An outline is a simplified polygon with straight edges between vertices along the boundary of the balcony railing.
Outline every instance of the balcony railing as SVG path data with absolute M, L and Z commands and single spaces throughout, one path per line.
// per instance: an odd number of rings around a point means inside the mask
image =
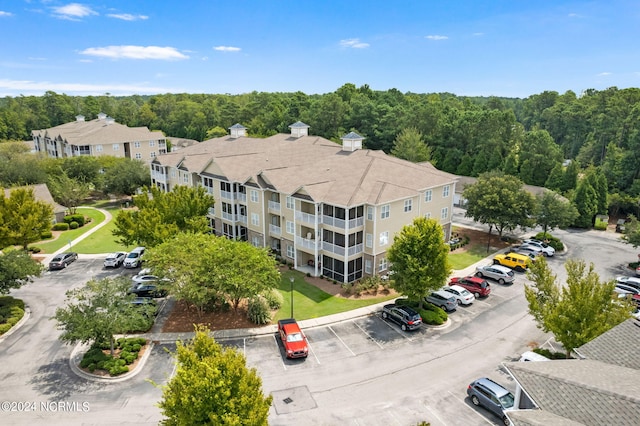
M 208 210 L 208 215 L 211 216 L 215 216 L 215 208 L 211 207 Z
M 228 191 L 225 191 L 221 190 L 221 198 L 230 200 L 234 199 L 232 197 L 232 193 Z
M 309 239 L 298 237 L 296 237 L 296 245 L 299 247 L 305 248 L 311 250 L 321 249 L 320 248 L 320 241 L 313 239 Z
M 340 246 L 335 245 L 331 243 L 323 241 L 322 246 L 323 250 L 343 256 L 345 253 L 345 248 Z
M 268 202 L 268 206 L 269 210 L 274 210 L 272 211 L 280 212 L 281 208 L 281 204 L 278 202 L 269 200 Z
M 245 193 L 241 193 L 237 192 L 239 193 L 235 193 L 235 198 L 239 201 L 245 203 L 246 203 L 247 197 Z
M 223 210 L 222 214 L 222 218 L 226 220 L 233 221 L 235 221 L 235 215 L 231 213 L 225 212 Z
M 163 173 L 156 171 L 152 171 L 152 178 L 157 182 L 166 183 L 167 181 L 167 175 Z
M 349 229 L 351 229 L 365 225 L 364 224 L 364 217 L 357 217 L 357 218 L 349 220 Z
M 361 243 L 354 246 L 349 247 L 348 250 L 348 256 L 352 256 L 358 254 L 363 253 L 364 245 Z
M 272 234 L 277 235 L 281 235 L 281 227 L 276 225 L 270 224 L 269 227 L 269 232 Z
M 323 215 L 322 218 L 322 223 L 331 226 L 336 227 L 341 229 L 345 229 L 346 222 L 344 219 L 340 219 L 330 216 Z
M 296 210 L 295 217 L 298 222 L 302 222 L 311 224 L 315 224 L 316 222 L 316 215 L 297 211 Z
M 238 221 L 246 225 L 247 223 L 247 216 L 243 215 L 236 215 L 237 217 L 237 221 Z

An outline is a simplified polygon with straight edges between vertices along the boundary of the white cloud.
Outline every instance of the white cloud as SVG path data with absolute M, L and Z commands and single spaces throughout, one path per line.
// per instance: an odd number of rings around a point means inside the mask
M 361 42 L 359 38 L 354 38 L 352 39 L 344 39 L 340 41 L 340 45 L 341 47 L 354 48 L 366 48 L 370 46 L 368 43 Z
M 602 72 L 596 75 L 599 76 L 608 76 L 613 74 L 610 72 Z
M 438 35 L 428 35 L 424 37 L 426 38 L 426 39 L 438 41 L 441 40 L 447 40 L 448 38 L 448 36 Z
M 97 15 L 99 14 L 88 6 L 76 3 L 72 3 L 64 6 L 54 7 L 53 10 L 55 16 L 62 19 L 74 20 L 78 20 L 87 16 L 93 15 Z
M 0 10 L 0 17 L 6 17 L 13 16 L 13 14 L 9 12 L 3 11 Z
M 178 60 L 187 59 L 190 57 L 183 54 L 176 49 L 172 47 L 146 46 L 138 46 L 127 45 L 123 46 L 92 47 L 84 50 L 79 53 L 81 54 L 116 59 L 122 58 L 133 59 L 147 59 L 170 60 Z
M 580 15 L 576 13 L 570 13 L 569 12 L 568 17 L 573 18 L 582 18 L 582 15 Z
M 226 46 L 216 46 L 212 48 L 217 51 L 232 52 L 237 52 L 241 50 L 242 49 L 238 47 Z
M 2 92 L 10 91 L 12 93 L 44 93 L 47 91 L 54 91 L 58 93 L 73 93 L 81 95 L 98 95 L 106 93 L 127 95 L 128 94 L 137 94 L 174 93 L 182 91 L 178 88 L 156 87 L 148 86 L 144 83 L 124 84 L 120 83 L 108 84 L 88 84 L 66 83 L 53 83 L 45 81 L 38 82 L 26 80 L 14 80 L 0 79 L 0 96 L 4 96 Z
M 484 33 L 482 32 L 478 32 L 471 34 L 476 37 L 483 36 L 484 36 Z
M 119 19 L 127 21 L 144 20 L 148 19 L 148 16 L 144 15 L 121 14 L 107 14 L 107 16 L 112 18 Z

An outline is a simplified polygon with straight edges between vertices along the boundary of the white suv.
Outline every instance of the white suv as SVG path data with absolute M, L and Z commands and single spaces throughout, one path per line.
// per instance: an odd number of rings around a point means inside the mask
M 540 250 L 544 256 L 548 256 L 550 257 L 555 255 L 555 249 L 549 245 L 541 241 L 534 239 L 527 239 L 523 241 L 523 246 L 527 246 L 539 248 Z
M 124 260 L 123 264 L 125 268 L 135 268 L 140 266 L 142 261 L 141 257 L 144 253 L 145 249 L 144 247 L 137 247 L 128 253 Z

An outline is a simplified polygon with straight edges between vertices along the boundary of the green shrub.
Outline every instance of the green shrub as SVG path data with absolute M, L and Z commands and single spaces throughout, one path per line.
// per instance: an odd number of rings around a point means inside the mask
M 69 226 L 73 226 L 71 224 L 76 221 L 78 227 L 83 227 L 86 221 L 84 215 L 80 214 L 75 214 L 73 215 L 68 215 L 64 217 L 64 222 L 69 224 Z
M 69 228 L 73 230 L 73 229 L 77 229 L 79 226 L 78 222 L 73 221 L 69 224 Z
M 30 246 L 28 249 L 29 252 L 36 254 L 41 252 L 41 248 L 34 246 Z
M 262 294 L 268 305 L 271 310 L 275 310 L 280 309 L 284 301 L 283 295 L 275 289 L 269 289 Z
M 258 296 L 253 298 L 249 300 L 247 313 L 249 320 L 257 324 L 268 324 L 271 320 L 271 314 L 269 306 L 266 300 L 262 297 Z
M 57 223 L 53 225 L 52 230 L 57 231 L 64 231 L 69 230 L 69 224 L 64 222 L 60 222 L 62 223 Z
M 546 357 L 550 359 L 567 359 L 565 353 L 561 352 L 553 352 L 547 349 L 539 348 L 534 348 L 532 351 L 538 354 Z
M 41 239 L 46 240 L 44 239 L 49 239 L 53 237 L 52 231 L 45 231 L 40 234 Z
M 558 252 L 560 252 L 564 250 L 564 245 L 559 238 L 555 237 L 548 233 L 540 232 L 534 236 L 534 238 L 545 242 L 552 247 Z
M 439 325 L 443 324 L 446 320 L 447 319 L 443 320 L 439 314 L 437 312 L 429 310 L 422 310 L 421 309 L 420 314 L 424 323 L 431 325 Z
M 594 224 L 594 228 L 597 230 L 606 230 L 608 224 L 605 222 L 598 221 Z
M 24 317 L 24 302 L 20 299 L 16 299 L 10 296 L 0 296 L 0 317 L 2 320 L 0 323 L 0 336 L 8 331 Z

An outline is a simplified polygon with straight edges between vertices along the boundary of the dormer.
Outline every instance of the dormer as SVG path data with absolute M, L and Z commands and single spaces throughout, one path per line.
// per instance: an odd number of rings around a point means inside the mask
M 230 136 L 235 139 L 236 138 L 245 137 L 247 128 L 243 126 L 238 123 L 235 124 L 229 128 L 230 132 Z
M 75 117 L 77 122 L 84 122 L 85 120 L 85 116 L 81 115 L 78 115 Z
M 105 119 L 107 116 L 107 114 L 100 112 L 97 117 L 98 117 L 98 120 L 105 120 Z
M 297 138 L 304 136 L 308 136 L 308 130 L 310 126 L 300 121 L 298 121 L 288 127 L 291 129 L 291 133 L 292 137 Z
M 364 137 L 361 136 L 354 132 L 350 132 L 350 133 L 346 135 L 341 138 L 342 142 L 342 151 L 347 151 L 351 152 L 362 148 Z

